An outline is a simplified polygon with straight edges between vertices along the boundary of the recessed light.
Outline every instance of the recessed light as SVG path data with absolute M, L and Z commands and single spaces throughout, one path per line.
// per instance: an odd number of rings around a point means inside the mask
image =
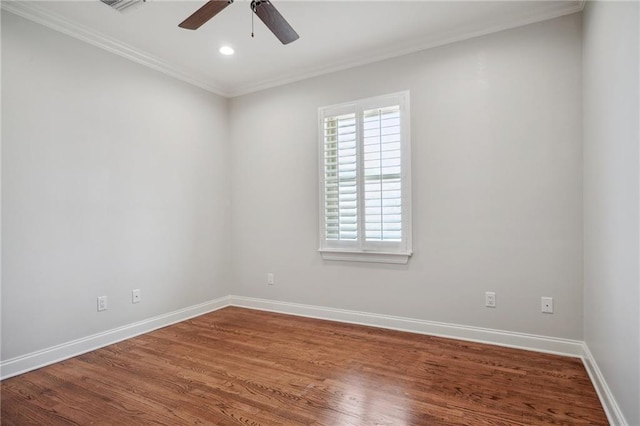
M 219 52 L 223 55 L 229 56 L 234 54 L 234 50 L 232 47 L 228 46 L 222 46 L 219 50 Z

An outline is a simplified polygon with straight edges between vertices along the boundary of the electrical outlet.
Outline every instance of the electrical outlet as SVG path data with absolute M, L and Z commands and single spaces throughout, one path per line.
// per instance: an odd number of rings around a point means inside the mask
M 101 296 L 97 298 L 97 309 L 98 311 L 102 311 L 107 310 L 107 296 Z
M 141 290 L 139 289 L 134 289 L 132 292 L 132 302 L 133 304 L 140 303 L 141 301 Z
M 267 273 L 267 284 L 270 285 L 274 285 L 274 274 L 272 273 Z
M 485 306 L 495 308 L 496 306 L 496 296 L 495 292 L 485 292 Z
M 553 305 L 553 298 L 551 297 L 541 297 L 541 312 L 543 313 L 547 313 L 552 314 L 554 310 Z

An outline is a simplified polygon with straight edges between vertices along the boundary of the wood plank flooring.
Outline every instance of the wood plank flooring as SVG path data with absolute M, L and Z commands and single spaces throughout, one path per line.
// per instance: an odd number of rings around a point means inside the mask
M 474 425 L 607 424 L 604 412 L 580 359 L 578 359 L 374 328 L 230 307 L 3 381 L 1 385 L 1 425 L 180 425 L 185 424 L 236 425 Z

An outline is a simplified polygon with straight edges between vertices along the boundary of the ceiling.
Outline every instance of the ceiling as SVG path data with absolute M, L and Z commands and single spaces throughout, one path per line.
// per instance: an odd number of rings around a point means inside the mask
M 111 51 L 221 95 L 231 97 L 337 70 L 398 56 L 435 46 L 580 11 L 585 2 L 568 0 L 554 1 L 401 1 L 273 0 L 273 4 L 300 35 L 300 39 L 288 45 L 282 45 L 256 16 L 255 23 L 255 37 L 251 38 L 251 13 L 248 0 L 237 0 L 196 31 L 178 28 L 179 23 L 207 1 L 184 1 L 148 0 L 121 13 L 96 0 L 68 1 L 2 1 L 2 8 Z M 226 43 L 237 51 L 234 56 L 223 56 L 217 50 Z

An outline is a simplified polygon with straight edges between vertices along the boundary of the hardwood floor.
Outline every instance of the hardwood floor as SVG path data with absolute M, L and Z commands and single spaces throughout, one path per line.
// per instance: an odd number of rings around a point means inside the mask
M 197 424 L 220 425 L 437 425 L 607 424 L 606 417 L 582 363 L 579 359 L 387 330 L 236 308 L 226 308 L 221 310 L 3 381 L 1 385 L 1 419 L 3 425 L 86 425 Z

